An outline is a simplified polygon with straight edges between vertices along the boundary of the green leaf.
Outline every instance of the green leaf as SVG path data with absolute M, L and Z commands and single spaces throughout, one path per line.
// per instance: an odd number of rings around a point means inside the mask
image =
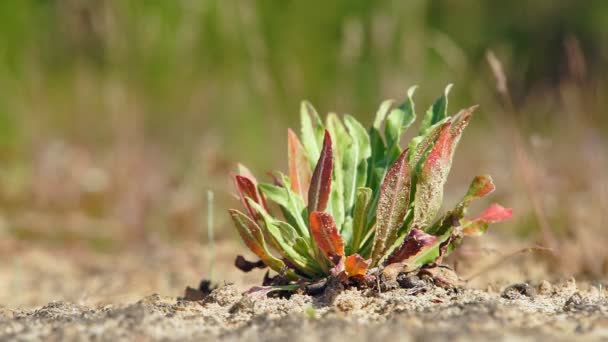
M 354 207 L 353 218 L 353 237 L 351 245 L 351 251 L 358 252 L 363 239 L 367 233 L 367 216 L 372 197 L 372 189 L 362 187 L 357 189 L 357 199 Z
M 344 180 L 345 172 L 344 168 L 345 158 L 352 145 L 352 139 L 347 132 L 345 127 L 335 113 L 330 113 L 327 118 L 327 129 L 332 137 L 333 145 L 333 156 L 334 164 L 333 173 L 332 192 L 330 198 L 329 212 L 332 214 L 338 227 L 342 227 L 345 217 L 346 210 L 344 200 Z
M 371 155 L 371 148 L 369 135 L 363 126 L 352 116 L 346 115 L 344 119 L 348 132 L 352 139 L 352 144 L 346 151 L 343 163 L 344 173 L 344 205 L 346 213 L 350 214 L 353 208 L 355 201 L 355 197 L 357 188 L 365 186 L 367 178 L 367 160 Z
M 376 114 L 373 126 L 377 131 L 381 130 L 382 123 L 383 123 L 390 109 L 394 103 L 394 101 L 392 100 L 386 100 L 381 103 L 381 104 Z
M 283 257 L 290 261 L 292 265 L 296 267 L 300 272 L 308 276 L 321 272 L 321 270 L 313 258 L 309 258 L 307 254 L 300 254 L 294 247 L 296 243 L 297 233 L 294 227 L 285 222 L 279 221 L 268 214 L 256 203 L 249 200 L 251 206 L 262 216 L 264 225 L 271 239 L 273 247 L 282 254 Z
M 373 126 L 369 129 L 371 152 L 371 156 L 368 165 L 368 175 L 367 186 L 373 189 L 377 189 L 384 175 L 385 166 L 383 164 L 385 157 L 386 146 L 380 132 L 383 123 L 394 101 L 388 100 L 382 103 L 376 114 Z M 378 167 L 382 169 L 382 172 L 377 172 Z
M 302 143 L 306 152 L 311 168 L 313 168 L 319 157 L 321 150 L 322 142 L 324 134 L 324 129 L 322 121 L 313 106 L 307 101 L 303 101 L 301 104 L 301 133 Z
M 451 89 L 453 85 L 449 84 L 444 90 L 444 94 L 437 99 L 432 106 L 428 109 L 426 114 L 421 124 L 419 135 L 424 135 L 428 128 L 441 121 L 447 117 L 448 96 Z
M 281 272 L 286 265 L 280 260 L 271 255 L 266 246 L 262 231 L 258 225 L 246 215 L 239 211 L 234 209 L 230 209 L 229 212 L 234 223 L 242 239 L 249 249 L 255 254 L 270 268 L 277 272 Z
M 309 236 L 308 228 L 304 219 L 306 208 L 302 198 L 296 194 L 292 192 L 290 188 L 282 187 L 264 183 L 260 183 L 258 187 L 261 193 L 267 198 L 280 206 L 284 214 L 286 220 L 295 227 L 297 228 L 300 236 Z M 283 179 L 283 184 L 289 184 L 286 176 L 282 175 Z
M 386 121 L 385 131 L 385 135 L 387 146 L 387 151 L 385 156 L 386 164 L 389 165 L 398 157 L 401 152 L 400 145 L 400 139 L 404 132 L 412 125 L 416 118 L 416 115 L 414 107 L 413 96 L 417 86 L 413 86 L 407 90 L 407 99 L 401 105 L 390 112 Z

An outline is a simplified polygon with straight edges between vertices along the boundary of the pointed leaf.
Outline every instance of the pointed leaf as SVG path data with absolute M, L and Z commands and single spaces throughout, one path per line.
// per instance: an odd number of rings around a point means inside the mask
M 452 227 L 443 234 L 439 236 L 432 236 L 414 228 L 410 232 L 401 246 L 394 251 L 389 258 L 391 262 L 387 261 L 386 265 L 395 264 L 401 264 L 408 265 L 408 268 L 413 269 L 435 262 L 442 257 L 444 252 L 442 248 L 448 244 L 452 236 Z
M 376 264 L 382 257 L 387 250 L 395 241 L 397 237 L 397 232 L 403 223 L 409 204 L 409 194 L 411 183 L 411 177 L 407 157 L 408 152 L 406 149 L 387 172 L 380 191 L 376 213 L 377 217 L 376 226 L 376 230 L 372 252 L 372 256 L 373 264 Z
M 464 110 L 454 117 L 450 123 L 443 126 L 438 138 L 425 161 L 417 178 L 414 208 L 414 216 L 412 226 L 419 229 L 424 229 L 435 216 L 441 205 L 443 198 L 443 188 L 450 170 L 455 149 L 475 107 Z
M 387 259 L 386 263 L 387 265 L 403 261 L 413 257 L 419 253 L 433 245 L 438 239 L 438 237 L 428 234 L 418 229 L 412 229 L 401 245 L 393 251 Z
M 297 229 L 300 236 L 309 236 L 308 228 L 303 215 L 307 209 L 302 198 L 293 192 L 292 192 L 291 188 L 262 183 L 258 187 L 261 193 L 262 193 L 271 201 L 279 205 L 280 206 L 286 220 Z M 287 177 L 279 173 L 279 176 L 282 184 L 289 184 Z
M 404 132 L 412 125 L 416 118 L 416 114 L 415 112 L 413 98 L 412 98 L 417 86 L 414 86 L 408 89 L 406 101 L 398 107 L 392 110 L 387 117 L 385 129 L 385 135 L 387 146 L 387 152 L 385 158 L 389 166 L 398 157 L 401 152 L 400 145 L 400 139 Z
M 344 243 L 339 233 L 332 216 L 327 213 L 316 211 L 310 214 L 310 223 L 311 235 L 318 247 L 328 259 L 335 263 L 337 261 L 336 258 L 344 256 Z
M 378 188 L 384 174 L 384 165 L 382 165 L 385 155 L 386 147 L 381 135 L 382 122 L 384 122 L 385 118 L 394 102 L 393 100 L 388 100 L 383 102 L 377 112 L 373 125 L 369 131 L 371 151 L 371 156 L 368 165 L 368 170 L 367 187 L 374 189 Z M 380 171 L 376 170 L 379 168 L 383 169 Z
M 394 101 L 392 100 L 386 100 L 381 103 L 381 104 L 376 114 L 374 121 L 373 126 L 376 130 L 380 131 L 382 124 L 384 121 L 390 109 L 394 103 Z
M 466 194 L 457 206 L 453 209 L 447 212 L 429 228 L 425 231 L 432 235 L 440 235 L 449 229 L 460 226 L 460 221 L 464 216 L 469 205 L 472 201 L 486 196 L 493 192 L 495 189 L 492 179 L 488 174 L 475 177 L 473 181 L 472 181 Z
M 345 258 L 344 263 L 345 270 L 346 274 L 350 277 L 359 276 L 363 276 L 366 274 L 369 267 L 371 263 L 371 260 L 366 260 L 358 254 L 354 254 Z
M 288 148 L 289 170 L 289 174 L 291 182 L 291 186 L 292 190 L 303 198 L 305 203 L 307 203 L 308 191 L 310 185 L 311 173 L 310 165 L 302 145 L 295 133 L 290 128 L 288 131 Z
M 247 167 L 240 163 L 238 163 L 237 166 L 238 175 L 244 176 L 245 177 L 249 179 L 255 184 L 257 184 L 257 180 L 255 176 L 253 174 Z
M 242 204 L 246 209 L 252 219 L 257 220 L 260 218 L 257 214 L 251 207 L 248 202 L 247 198 L 253 199 L 252 200 L 257 203 L 262 203 L 255 184 L 251 179 L 239 175 L 235 175 L 234 178 L 235 186 L 239 195 Z
M 301 133 L 302 143 L 306 151 L 310 166 L 314 167 L 314 163 L 318 160 L 321 150 L 321 142 L 323 138 L 324 130 L 323 124 L 317 112 L 312 105 L 307 101 L 303 101 L 301 104 Z
M 269 267 L 275 271 L 280 272 L 286 265 L 280 260 L 274 257 L 269 253 L 265 243 L 262 231 L 258 225 L 246 215 L 239 211 L 234 209 L 230 209 L 229 212 L 234 223 L 242 239 L 249 249 L 255 254 Z
M 351 250 L 354 252 L 358 252 L 363 239 L 367 232 L 367 216 L 369 208 L 373 194 L 371 189 L 367 188 L 357 188 L 357 198 L 354 209 L 353 216 L 353 233 L 352 246 Z
M 327 118 L 327 129 L 329 132 L 332 140 L 333 160 L 333 179 L 329 205 L 327 211 L 331 213 L 338 227 L 342 227 L 345 218 L 346 210 L 344 200 L 344 163 L 347 152 L 352 149 L 352 139 L 346 130 L 344 125 L 335 113 L 330 113 Z
M 425 160 L 428 153 L 437 140 L 440 134 L 445 128 L 445 126 L 450 125 L 449 118 L 436 124 L 432 127 L 428 129 L 425 135 L 416 137 L 417 138 L 412 139 L 408 146 L 411 152 L 410 155 L 410 167 L 417 172 L 418 166 L 421 161 Z
M 346 151 L 343 162 L 344 194 L 344 206 L 346 213 L 350 213 L 355 203 L 356 189 L 365 186 L 367 178 L 367 160 L 371 155 L 370 137 L 364 127 L 352 116 L 346 115 L 344 119 L 348 132 L 352 139 L 352 144 Z
M 470 220 L 462 220 L 462 227 L 464 235 L 469 236 L 478 236 L 484 234 L 487 230 L 489 224 L 500 222 L 504 221 L 512 217 L 513 212 L 512 209 L 505 208 L 497 204 L 493 204 L 485 211 L 477 217 Z
M 308 205 L 309 212 L 318 211 L 323 211 L 326 209 L 331 190 L 332 172 L 333 166 L 332 143 L 329 132 L 326 131 L 322 150 L 318 161 L 312 176 L 308 197 L 309 202 Z
M 476 176 L 472 182 L 463 200 L 464 202 L 469 202 L 475 199 L 484 197 L 490 194 L 495 191 L 495 186 L 493 183 L 491 176 L 487 175 L 483 175 L 479 176 Z
M 453 84 L 449 84 L 444 90 L 444 94 L 437 99 L 434 103 L 428 110 L 421 124 L 420 131 L 419 135 L 424 135 L 425 131 L 438 122 L 442 121 L 447 116 L 448 96 Z

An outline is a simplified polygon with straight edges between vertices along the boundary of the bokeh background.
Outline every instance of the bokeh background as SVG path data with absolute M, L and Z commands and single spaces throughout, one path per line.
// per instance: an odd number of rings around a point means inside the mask
M 351 113 L 369 125 L 379 103 L 386 98 L 403 99 L 408 86 L 419 84 L 416 100 L 420 113 L 452 82 L 451 111 L 476 103 L 482 105 L 461 143 L 447 188 L 447 205 L 453 203 L 476 174 L 493 173 L 498 190 L 492 200 L 516 209 L 513 221 L 496 226 L 488 237 L 469 243 L 467 254 L 479 260 L 503 259 L 525 247 L 544 246 L 553 251 L 522 253 L 513 264 L 544 265 L 544 276 L 573 276 L 601 280 L 608 271 L 607 249 L 608 175 L 608 2 L 600 0 L 479 1 L 467 0 L 361 1 L 99 0 L 3 0 L 0 7 L 0 306 L 31 306 L 62 298 L 75 301 L 121 301 L 154 292 L 173 295 L 203 278 L 245 284 L 260 280 L 260 273 L 243 276 L 230 267 L 241 246 L 227 220 L 226 208 L 238 205 L 232 194 L 228 173 L 240 160 L 260 175 L 270 169 L 286 169 L 286 127 L 298 128 L 299 102 L 308 98 L 320 112 Z M 529 270 L 510 279 L 537 279 Z M 215 194 L 210 206 L 207 193 Z

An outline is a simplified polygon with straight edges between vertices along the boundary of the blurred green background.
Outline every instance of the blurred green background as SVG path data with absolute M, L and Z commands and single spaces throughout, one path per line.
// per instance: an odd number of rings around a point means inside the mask
M 608 264 L 605 251 L 593 247 L 606 222 L 604 213 L 608 210 L 606 171 L 608 46 L 608 2 L 600 0 L 477 1 L 467 0 L 362 1 L 358 0 L 317 1 L 109 0 L 0 0 L 0 233 L 9 240 L 86 244 L 102 250 L 155 237 L 170 240 L 201 235 L 205 228 L 205 190 L 216 191 L 218 236 L 231 236 L 223 212 L 236 203 L 230 195 L 229 170 L 240 160 L 260 174 L 271 169 L 286 167 L 286 127 L 298 128 L 299 102 L 308 98 L 320 112 L 352 113 L 367 124 L 383 98 L 403 99 L 407 87 L 418 83 L 417 104 L 421 113 L 449 82 L 455 84 L 449 104 L 452 111 L 477 102 L 482 106 L 461 148 L 450 183 L 455 197 L 475 174 L 489 172 L 497 176 L 497 200 L 516 209 L 516 219 L 500 230 L 506 234 L 565 249 L 587 244 L 591 250 L 572 262 L 590 272 L 601 272 Z M 496 80 L 485 58 L 490 49 L 503 64 L 512 98 L 513 108 L 496 91 Z

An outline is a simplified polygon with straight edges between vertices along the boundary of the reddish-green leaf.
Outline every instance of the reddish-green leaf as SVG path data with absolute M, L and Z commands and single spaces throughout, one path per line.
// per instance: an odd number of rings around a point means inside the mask
M 298 194 L 304 199 L 305 203 L 307 202 L 308 193 L 311 177 L 311 172 L 308 160 L 302 145 L 296 134 L 290 129 L 288 131 L 288 148 L 289 174 L 291 183 L 291 187 L 294 192 Z
M 244 176 L 236 175 L 234 177 L 235 186 L 239 195 L 241 202 L 248 212 L 250 217 L 257 221 L 260 218 L 256 211 L 248 204 L 247 198 L 251 198 L 254 202 L 262 204 L 262 202 L 255 184 L 252 180 Z
M 462 220 L 463 234 L 469 236 L 478 236 L 484 234 L 487 230 L 489 224 L 500 222 L 504 221 L 512 217 L 512 209 L 502 207 L 498 204 L 493 204 L 480 215 L 470 220 Z
M 331 191 L 332 172 L 333 166 L 332 143 L 330 135 L 328 131 L 326 131 L 320 156 L 312 176 L 311 182 L 308 194 L 308 206 L 309 212 L 318 211 L 325 211 Z
M 358 254 L 354 254 L 345 258 L 344 263 L 345 270 L 346 274 L 350 277 L 359 276 L 363 276 L 366 274 L 369 267 L 371 263 L 371 260 L 366 260 Z
M 268 252 L 264 239 L 263 233 L 258 225 L 246 215 L 234 209 L 230 209 L 229 212 L 234 223 L 242 239 L 249 249 L 255 254 L 269 267 L 279 273 L 285 265 L 282 261 L 274 257 Z
M 488 175 L 482 175 L 480 176 L 476 176 L 472 182 L 463 200 L 465 202 L 469 202 L 474 199 L 485 197 L 495 191 L 495 186 L 493 183 L 492 178 Z
M 386 264 L 388 265 L 406 260 L 418 254 L 427 248 L 431 246 L 437 241 L 438 237 L 426 233 L 418 229 L 412 229 L 401 245 L 393 251 L 387 259 Z
M 441 205 L 443 197 L 443 188 L 450 170 L 454 151 L 459 141 L 463 131 L 470 119 L 472 112 L 476 107 L 471 107 L 460 112 L 447 124 L 443 126 L 438 138 L 427 157 L 417 180 L 415 197 L 413 227 L 420 229 L 426 227 L 435 216 Z
M 466 194 L 458 205 L 453 209 L 447 212 L 429 228 L 425 229 L 426 232 L 432 235 L 440 235 L 447 230 L 453 227 L 460 226 L 460 221 L 464 216 L 469 205 L 472 201 L 486 196 L 493 192 L 495 189 L 492 179 L 489 175 L 482 175 L 474 178 L 470 185 Z
M 310 224 L 311 234 L 316 245 L 330 261 L 336 262 L 337 257 L 344 257 L 344 243 L 342 238 L 339 234 L 333 218 L 330 214 L 323 212 L 315 211 L 310 214 Z
M 374 264 L 380 260 L 389 247 L 390 248 L 397 238 L 397 233 L 403 222 L 408 209 L 410 188 L 411 188 L 411 175 L 407 155 L 409 150 L 405 150 L 399 157 L 387 172 L 380 191 L 376 213 L 376 229 L 372 254 L 372 259 Z

